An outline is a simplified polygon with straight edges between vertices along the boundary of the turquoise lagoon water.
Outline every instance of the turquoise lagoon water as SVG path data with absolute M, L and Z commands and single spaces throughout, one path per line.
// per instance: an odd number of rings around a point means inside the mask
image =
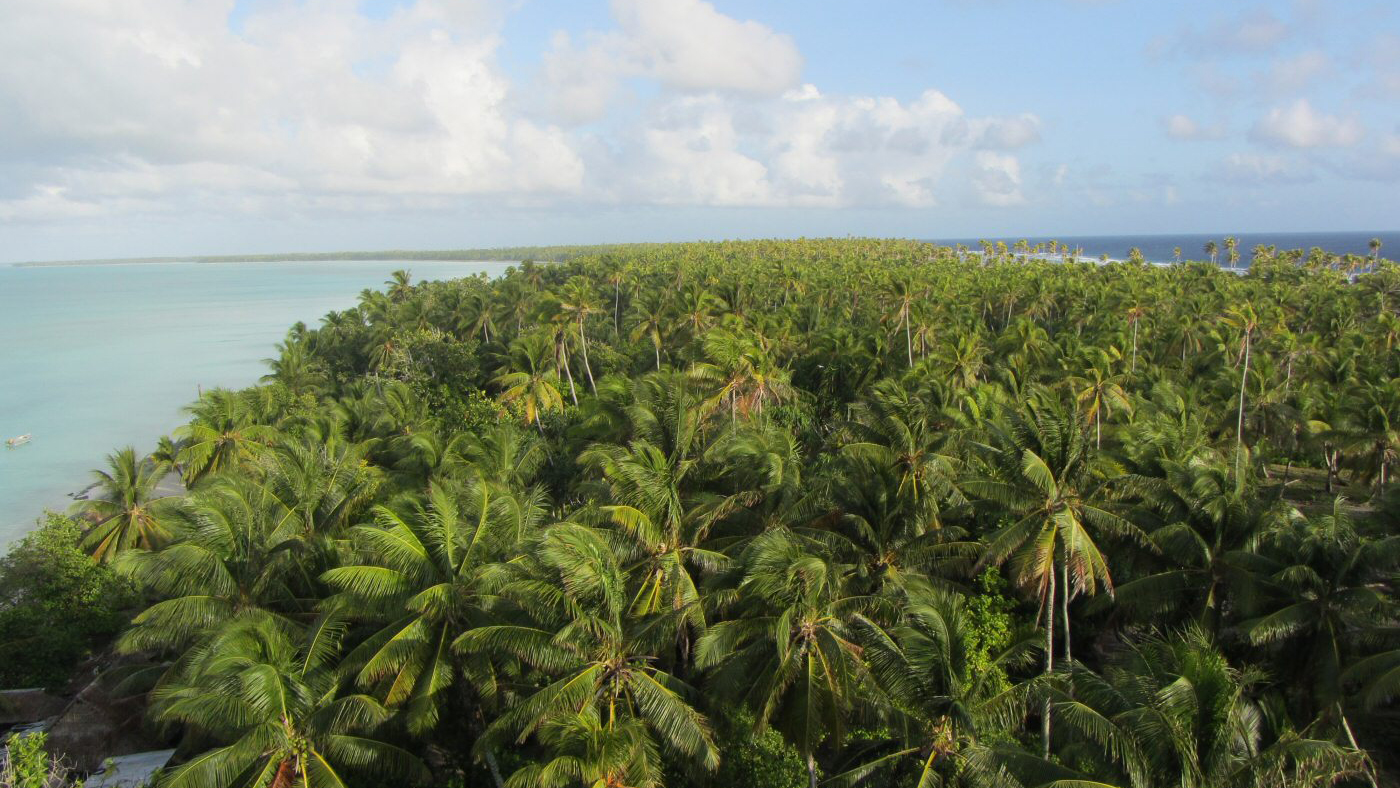
M 248 386 L 267 372 L 263 359 L 273 356 L 274 346 L 297 320 L 314 326 L 326 312 L 352 306 L 363 288 L 381 289 L 392 270 L 411 269 L 415 281 L 501 272 L 509 263 L 413 261 L 330 261 L 286 263 L 179 263 L 28 267 L 0 266 L 0 438 L 32 433 L 32 443 L 12 450 L 0 445 L 0 549 L 33 527 L 46 508 L 62 510 L 72 503 L 67 495 L 88 486 L 91 470 L 101 466 L 107 453 L 130 444 L 145 453 L 183 421 L 182 410 L 202 388 Z

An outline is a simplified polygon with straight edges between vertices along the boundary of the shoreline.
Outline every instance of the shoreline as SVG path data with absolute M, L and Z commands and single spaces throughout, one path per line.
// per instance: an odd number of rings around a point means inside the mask
M 410 264 L 419 262 L 477 264 L 504 264 L 519 263 L 519 259 L 450 258 L 426 257 L 418 258 L 386 257 L 357 257 L 338 256 L 323 258 L 279 257 L 275 259 L 259 258 L 217 259 L 183 258 L 155 258 L 105 259 L 8 263 L 9 268 L 56 268 L 102 266 L 106 267 L 191 264 L 202 265 L 241 264 L 255 263 L 259 264 L 335 262 L 400 262 Z

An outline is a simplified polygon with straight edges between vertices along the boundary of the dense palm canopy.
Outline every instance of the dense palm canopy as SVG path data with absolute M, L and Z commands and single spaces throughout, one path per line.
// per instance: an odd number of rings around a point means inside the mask
M 352 307 L 288 334 L 264 383 L 243 391 L 208 391 L 190 410 L 192 420 L 150 458 L 119 452 L 87 505 L 89 550 L 137 583 L 149 601 L 117 642 L 130 661 L 147 661 L 149 713 L 182 741 L 168 785 L 706 786 L 719 779 L 764 786 L 1289 786 L 1381 784 L 1393 773 L 1400 674 L 1396 471 L 1400 418 L 1400 270 L 1377 257 L 1362 272 L 1337 270 L 1326 254 L 1260 248 L 1250 269 L 1038 260 L 1031 244 L 950 250 L 916 242 L 848 239 L 612 247 L 554 264 L 520 264 L 499 277 L 416 284 L 404 271 Z M 154 481 L 176 469 L 188 488 L 179 498 L 160 499 Z M 1228 241 L 1207 250 L 1234 262 L 1240 250 Z

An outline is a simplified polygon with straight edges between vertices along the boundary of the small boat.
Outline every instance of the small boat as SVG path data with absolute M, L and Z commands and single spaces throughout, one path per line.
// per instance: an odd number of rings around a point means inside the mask
M 32 438 L 32 434 L 25 434 L 19 436 L 10 438 L 5 441 L 7 447 L 14 448 L 25 445 L 30 442 Z

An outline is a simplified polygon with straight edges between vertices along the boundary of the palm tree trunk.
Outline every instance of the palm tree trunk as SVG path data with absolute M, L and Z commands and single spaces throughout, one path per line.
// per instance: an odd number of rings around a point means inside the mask
M 906 331 L 906 342 L 909 366 L 912 368 L 913 364 L 912 355 L 912 339 L 910 331 L 910 326 L 909 313 L 907 307 L 904 316 L 904 320 Z
M 620 281 L 615 283 L 615 335 L 620 336 Z
M 485 753 L 485 759 L 495 784 L 496 788 L 504 788 L 504 782 L 497 762 L 492 751 L 489 748 Z
M 572 400 L 574 405 L 578 406 L 578 401 L 576 393 L 574 381 L 568 361 L 568 355 L 566 349 L 561 342 L 559 349 L 559 357 L 563 368 L 566 373 Z
M 1064 660 L 1067 665 L 1072 659 L 1070 629 L 1070 620 L 1068 610 L 1068 606 L 1070 599 L 1070 590 L 1068 568 L 1068 560 L 1062 564 L 1061 571 L 1063 593 L 1061 600 L 1061 609 L 1063 633 L 1063 648 Z
M 589 362 L 586 337 L 584 330 L 582 315 L 580 315 L 578 322 L 582 353 L 586 372 L 589 380 L 592 393 L 596 395 L 596 385 L 591 370 L 591 366 Z
M 268 788 L 291 788 L 296 779 L 296 769 L 292 759 L 288 758 L 280 762 L 274 779 Z
M 1048 677 L 1054 670 L 1054 623 L 1055 593 L 1056 585 L 1052 570 L 1045 607 L 1046 613 L 1045 636 L 1045 673 Z M 1042 710 L 1042 723 L 1043 757 L 1048 759 L 1050 752 L 1051 722 L 1051 700 L 1047 693 Z
M 815 760 L 813 754 L 809 753 L 807 756 L 807 768 L 809 776 L 809 788 L 817 788 L 818 783 L 817 781 Z
M 1135 373 L 1136 368 L 1137 348 L 1138 325 L 1138 321 L 1134 319 L 1133 326 L 1133 337 L 1132 360 L 1131 371 Z
M 654 342 L 654 347 L 656 366 L 657 371 L 660 371 L 661 366 L 661 362 L 659 352 L 660 344 Z
M 1237 443 L 1242 446 L 1242 438 L 1246 383 L 1249 369 L 1251 340 L 1250 342 L 1250 332 L 1246 331 L 1244 339 L 1244 350 L 1243 371 L 1239 396 L 1239 404 L 1237 430 Z
M 1359 751 L 1361 750 L 1339 701 L 1337 705 L 1337 711 L 1341 725 L 1347 737 L 1349 743 L 1352 749 Z M 1378 788 L 1378 784 L 1370 768 L 1366 768 L 1366 776 L 1368 781 L 1372 788 Z

